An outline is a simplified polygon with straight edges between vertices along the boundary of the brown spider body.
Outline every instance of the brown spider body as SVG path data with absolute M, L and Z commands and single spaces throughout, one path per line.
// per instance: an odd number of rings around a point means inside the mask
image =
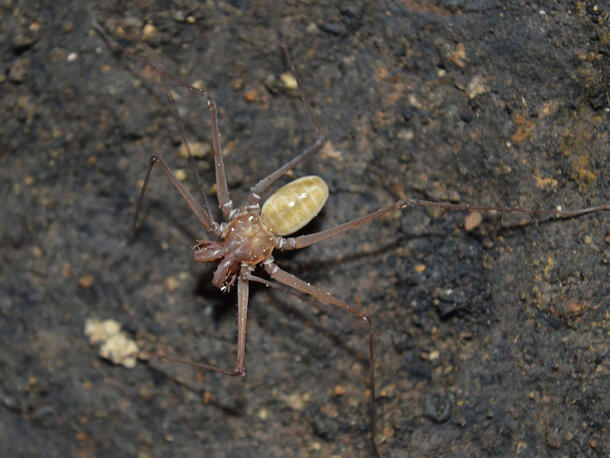
M 318 176 L 307 176 L 295 180 L 278 189 L 264 204 L 261 210 L 257 203 L 241 210 L 225 225 L 221 225 L 222 241 L 199 241 L 193 248 L 193 255 L 196 262 L 210 262 L 219 261 L 212 283 L 222 291 L 227 291 L 234 284 L 241 265 L 253 267 L 267 259 L 272 260 L 271 254 L 275 246 L 283 247 L 284 241 L 279 236 L 292 234 L 310 222 L 321 210 L 328 197 L 328 185 Z
M 241 265 L 254 266 L 270 256 L 273 250 L 275 242 L 275 236 L 267 229 L 258 215 L 244 211 L 232 219 L 224 228 L 222 241 L 201 241 L 193 247 L 193 255 L 196 262 L 211 262 L 220 260 L 212 281 L 213 285 L 226 292 L 234 283 Z

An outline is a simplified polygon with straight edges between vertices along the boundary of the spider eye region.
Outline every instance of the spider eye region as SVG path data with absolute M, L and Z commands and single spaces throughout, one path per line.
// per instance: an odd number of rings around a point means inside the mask
M 328 187 L 322 178 L 315 176 L 306 176 L 295 180 L 278 189 L 264 204 L 261 211 L 262 220 L 266 227 L 275 235 L 282 236 L 294 233 L 310 222 L 322 209 L 329 195 Z
M 227 255 L 240 263 L 244 263 L 253 265 L 259 263 L 270 255 L 274 247 L 274 235 L 265 228 L 259 216 L 247 213 L 243 213 L 232 220 L 227 226 L 224 245 Z

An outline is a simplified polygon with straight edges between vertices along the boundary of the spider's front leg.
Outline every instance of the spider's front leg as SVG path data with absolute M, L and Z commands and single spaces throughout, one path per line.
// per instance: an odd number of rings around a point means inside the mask
M 211 220 L 208 213 L 194 197 L 176 176 L 163 158 L 159 155 L 152 155 L 149 161 L 143 185 L 138 198 L 132 229 L 134 234 L 136 230 L 142 202 L 152 169 L 155 164 L 159 165 L 166 176 L 182 196 L 202 225 L 206 231 L 217 236 L 222 236 L 218 225 L 215 221 Z

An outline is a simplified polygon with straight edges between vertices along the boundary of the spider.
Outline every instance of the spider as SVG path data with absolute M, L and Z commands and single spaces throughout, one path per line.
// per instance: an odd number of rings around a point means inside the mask
M 236 360 L 233 369 L 226 369 L 211 365 L 167 357 L 163 358 L 230 376 L 244 376 L 246 372 L 245 355 L 249 284 L 253 282 L 280 289 L 289 288 L 313 297 L 322 303 L 345 311 L 364 324 L 368 332 L 371 446 L 375 454 L 380 456 L 377 440 L 374 345 L 374 328 L 371 316 L 334 296 L 331 292 L 312 285 L 280 268 L 273 257 L 275 251 L 298 250 L 367 224 L 391 212 L 407 210 L 413 207 L 433 207 L 456 210 L 512 212 L 549 215 L 563 218 L 610 210 L 610 204 L 571 211 L 541 210 L 499 207 L 486 207 L 411 199 L 398 201 L 388 206 L 335 227 L 312 234 L 288 237 L 306 225 L 321 211 L 329 193 L 327 184 L 320 177 L 310 176 L 299 178 L 280 188 L 260 207 L 261 197 L 275 182 L 321 149 L 325 143 L 325 138 L 301 84 L 285 41 L 281 45 L 290 70 L 296 81 L 299 93 L 315 132 L 315 141 L 295 157 L 251 187 L 245 207 L 235 208 L 229 195 L 219 132 L 216 100 L 209 92 L 196 88 L 169 74 L 123 48 L 111 39 L 98 24 L 96 29 L 113 45 L 149 66 L 160 75 L 166 87 L 172 112 L 179 125 L 181 135 L 192 164 L 192 157 L 171 91 L 167 87 L 168 81 L 183 87 L 204 99 L 211 114 L 213 150 L 218 204 L 225 221 L 220 223 L 215 220 L 197 174 L 202 200 L 201 204 L 176 176 L 161 155 L 154 155 L 150 157 L 144 181 L 138 198 L 133 226 L 135 232 L 143 198 L 153 168 L 156 163 L 186 202 L 205 230 L 216 239 L 199 241 L 192 247 L 194 261 L 203 263 L 218 262 L 211 284 L 225 292 L 237 284 L 237 337 Z M 271 279 L 257 276 L 252 272 L 260 264 Z

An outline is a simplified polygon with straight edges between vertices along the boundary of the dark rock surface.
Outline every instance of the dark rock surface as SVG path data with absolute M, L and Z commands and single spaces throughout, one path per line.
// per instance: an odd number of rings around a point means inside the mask
M 279 45 L 283 16 L 292 18 L 286 39 L 313 107 L 330 140 L 324 151 L 292 175 L 318 174 L 328 182 L 332 194 L 322 214 L 301 232 L 324 229 L 405 197 L 503 206 L 579 208 L 609 202 L 608 10 L 596 2 L 410 1 L 333 2 L 181 1 L 161 8 L 162 2 L 3 2 L 0 11 L 1 176 L 0 277 L 0 456 L 209 456 L 213 457 L 370 456 L 366 342 L 363 331 L 341 313 L 326 315 L 291 295 L 253 286 L 250 301 L 246 377 L 235 379 L 149 358 L 130 370 L 101 359 L 83 332 L 87 318 L 115 319 L 146 353 L 156 352 L 233 367 L 236 293 L 222 295 L 210 285 L 212 266 L 195 265 L 189 247 L 205 235 L 178 194 L 157 169 L 153 174 L 138 236 L 129 244 L 134 205 L 149 155 L 160 152 L 194 190 L 195 175 L 179 152 L 180 139 L 160 82 L 135 59 L 114 52 L 91 27 L 95 19 L 127 48 L 191 83 L 199 81 L 217 97 L 230 191 L 241 204 L 250 186 L 311 142 L 311 129 L 302 103 L 289 92 L 272 93 L 264 83 L 288 70 Z M 521 216 L 487 214 L 470 232 L 464 229 L 466 213 L 413 209 L 297 253 L 277 256 L 279 265 L 374 315 L 376 330 L 379 445 L 385 456 L 607 456 L 609 402 L 608 279 L 609 238 L 607 213 L 537 224 Z M 210 143 L 210 120 L 204 102 L 192 94 L 176 91 L 179 110 L 193 142 Z M 213 163 L 208 156 L 197 161 L 207 192 L 212 192 Z

